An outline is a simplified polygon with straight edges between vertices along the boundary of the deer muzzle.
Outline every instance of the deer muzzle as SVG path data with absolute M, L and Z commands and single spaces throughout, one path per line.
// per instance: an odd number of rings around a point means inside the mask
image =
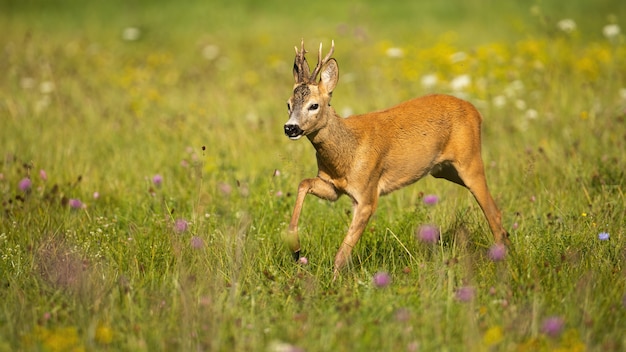
M 286 136 L 293 140 L 299 139 L 304 133 L 304 132 L 298 125 L 294 124 L 285 124 L 284 127 L 284 132 Z

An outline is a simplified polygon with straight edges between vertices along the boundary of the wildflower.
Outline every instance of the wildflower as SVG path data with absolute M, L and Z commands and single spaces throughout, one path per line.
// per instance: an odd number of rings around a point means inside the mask
M 232 191 L 232 187 L 229 184 L 225 183 L 219 183 L 218 188 L 221 193 L 226 196 L 230 195 Z
M 610 236 L 609 233 L 605 232 L 601 232 L 600 234 L 599 232 L 598 238 L 599 240 L 604 241 L 609 240 Z
M 493 106 L 497 108 L 501 108 L 505 106 L 506 104 L 506 97 L 502 95 L 497 95 L 499 96 L 495 96 L 492 101 Z
M 514 230 L 518 229 L 519 225 L 516 221 L 515 224 L 514 222 L 512 226 L 513 230 Z
M 422 77 L 421 80 L 422 87 L 428 89 L 428 88 L 432 88 L 436 86 L 438 82 L 438 78 L 436 74 L 427 74 Z
M 472 300 L 474 298 L 475 294 L 475 290 L 473 287 L 469 286 L 463 286 L 456 290 L 455 295 L 456 299 L 461 302 L 468 302 Z
M 128 27 L 123 30 L 122 35 L 122 39 L 126 41 L 135 41 L 139 39 L 140 39 L 141 33 L 140 29 L 135 27 Z
M 450 56 L 450 61 L 453 63 L 457 63 L 466 60 L 468 55 L 464 52 L 456 52 Z
M 30 190 L 32 186 L 32 181 L 28 178 L 24 178 L 18 182 L 18 187 L 21 191 L 26 192 Z
M 610 24 L 603 27 L 603 34 L 607 39 L 611 40 L 615 38 L 619 35 L 621 31 L 619 25 L 615 24 Z
M 277 177 L 281 175 L 281 174 L 280 170 L 276 169 L 275 169 L 273 173 L 273 177 Z
M 43 81 L 45 82 L 41 82 L 39 88 L 41 93 L 44 94 L 49 94 L 53 92 L 55 88 L 55 86 L 53 82 L 49 81 Z
M 190 241 L 191 247 L 195 249 L 200 249 L 204 246 L 204 242 L 203 239 L 197 236 L 193 236 Z
M 505 245 L 501 244 L 494 244 L 489 250 L 489 258 L 495 262 L 500 261 L 504 259 L 506 255 L 506 249 Z
M 435 243 L 439 240 L 439 236 L 440 236 L 438 228 L 432 225 L 423 225 L 418 228 L 417 235 L 418 239 L 423 242 L 430 244 L 434 244 Z
M 96 328 L 95 335 L 95 341 L 101 344 L 109 344 L 112 342 L 113 338 L 113 332 L 111 328 L 109 326 L 105 325 L 100 325 Z
M 450 83 L 450 87 L 455 91 L 461 91 L 467 88 L 471 83 L 471 79 L 469 75 L 465 74 L 464 75 L 460 75 L 454 78 Z
M 394 47 L 387 49 L 386 52 L 387 57 L 392 58 L 402 58 L 404 55 L 404 50 L 400 48 Z
M 99 199 L 100 196 L 99 191 L 98 193 L 97 191 L 93 193 L 93 197 L 95 200 Z
M 576 30 L 576 24 L 574 20 L 570 19 L 562 19 L 564 20 L 560 20 L 557 24 L 557 27 L 562 31 L 569 34 Z
M 39 172 L 40 177 L 43 181 L 47 181 L 48 177 L 47 178 L 47 174 L 45 170 L 41 169 Z
M 385 272 L 377 272 L 373 277 L 373 283 L 376 287 L 381 288 L 387 287 L 391 282 L 391 278 L 389 274 Z
M 302 265 L 306 265 L 308 264 L 308 260 L 307 258 L 303 256 L 298 259 L 298 263 Z
M 483 342 L 488 346 L 493 346 L 499 344 L 503 339 L 503 335 L 502 328 L 499 326 L 493 326 L 487 330 L 483 336 Z
M 556 337 L 561 334 L 564 326 L 564 319 L 556 316 L 552 316 L 544 320 L 542 326 L 542 332 L 547 335 L 551 337 Z
M 206 59 L 210 61 L 214 60 L 218 57 L 220 53 L 220 49 L 218 46 L 209 44 L 202 49 L 202 56 Z
M 75 209 L 79 209 L 84 208 L 84 204 L 78 199 L 72 198 L 73 199 L 69 199 L 68 204 L 70 208 Z
M 430 206 L 438 204 L 439 199 L 437 195 L 430 194 L 432 195 L 425 195 L 423 198 L 423 203 Z
M 527 119 L 535 119 L 537 118 L 539 114 L 538 113 L 535 109 L 528 109 L 525 114 Z
M 272 341 L 268 347 L 268 351 L 273 352 L 304 352 L 304 349 L 303 349 L 299 347 L 282 341 Z
M 276 197 L 281 197 L 283 196 L 283 192 L 279 190 L 279 192 L 278 190 L 275 194 Z
M 182 219 L 178 219 L 175 221 L 174 228 L 177 233 L 182 233 L 188 230 L 188 223 L 186 220 Z
M 163 182 L 163 177 L 159 174 L 155 174 L 152 179 L 153 183 L 156 187 L 160 187 L 161 186 Z

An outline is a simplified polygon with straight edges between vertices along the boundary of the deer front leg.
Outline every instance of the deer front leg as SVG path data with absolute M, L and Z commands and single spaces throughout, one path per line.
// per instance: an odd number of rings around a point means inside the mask
M 360 203 L 355 201 L 353 218 L 347 234 L 342 243 L 336 255 L 334 266 L 333 280 L 336 280 L 341 270 L 346 264 L 350 258 L 352 250 L 360 238 L 362 234 L 377 206 L 377 197 L 374 197 L 374 199 Z
M 338 200 L 339 195 L 333 185 L 326 181 L 318 177 L 314 178 L 304 179 L 299 185 L 295 204 L 288 231 L 288 235 L 286 241 L 289 247 L 293 251 L 293 256 L 296 261 L 300 258 L 300 246 L 298 234 L 298 224 L 304 201 L 306 195 L 310 193 L 320 198 L 332 201 Z

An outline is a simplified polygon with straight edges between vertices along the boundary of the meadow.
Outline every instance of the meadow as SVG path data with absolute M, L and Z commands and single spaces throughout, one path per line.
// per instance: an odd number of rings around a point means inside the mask
M 626 349 L 626 51 L 626 9 L 619 0 L 499 2 L 484 0 L 434 2 L 320 1 L 306 5 L 275 1 L 102 1 L 0 1 L 0 221 L 0 351 L 621 351 Z M 300 235 L 306 264 L 295 264 L 283 241 L 300 179 L 316 175 L 315 151 L 307 140 L 290 141 L 282 134 L 292 87 L 293 47 L 303 38 L 309 51 L 334 39 L 341 78 L 332 98 L 335 109 L 344 116 L 382 109 L 414 97 L 437 92 L 456 95 L 474 103 L 483 115 L 483 154 L 488 182 L 512 238 L 505 252 L 494 246 L 489 227 L 471 194 L 459 186 L 429 177 L 384 198 L 354 251 L 350 265 L 336 282 L 331 279 L 334 256 L 351 220 L 351 205 L 347 196 L 334 203 L 307 197 L 300 222 Z M 432 226 L 439 234 L 438 241 L 422 241 L 423 226 Z

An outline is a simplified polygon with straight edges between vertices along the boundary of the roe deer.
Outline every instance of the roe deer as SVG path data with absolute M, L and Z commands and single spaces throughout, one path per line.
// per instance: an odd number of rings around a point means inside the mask
M 284 127 L 284 134 L 294 141 L 305 135 L 315 148 L 318 167 L 318 177 L 305 179 L 300 183 L 286 240 L 297 261 L 301 257 L 297 228 L 305 196 L 310 193 L 320 198 L 332 201 L 346 193 L 353 201 L 353 218 L 346 235 L 336 255 L 334 265 L 334 279 L 338 276 L 340 270 L 347 262 L 353 249 L 377 206 L 379 197 L 417 181 L 429 173 L 436 178 L 443 178 L 469 189 L 482 209 L 497 243 L 508 243 L 508 235 L 501 223 L 501 214 L 488 190 L 481 153 L 481 115 L 471 103 L 448 95 L 430 95 L 408 101 L 388 109 L 345 118 L 341 118 L 330 105 L 332 93 L 338 82 L 338 63 L 331 56 L 334 51 L 334 40 L 329 53 L 322 60 L 322 45 L 320 44 L 317 64 L 311 74 L 305 56 L 306 52 L 302 41 L 300 51 L 297 47 L 293 71 L 295 82 L 292 95 L 287 103 L 289 118 Z

